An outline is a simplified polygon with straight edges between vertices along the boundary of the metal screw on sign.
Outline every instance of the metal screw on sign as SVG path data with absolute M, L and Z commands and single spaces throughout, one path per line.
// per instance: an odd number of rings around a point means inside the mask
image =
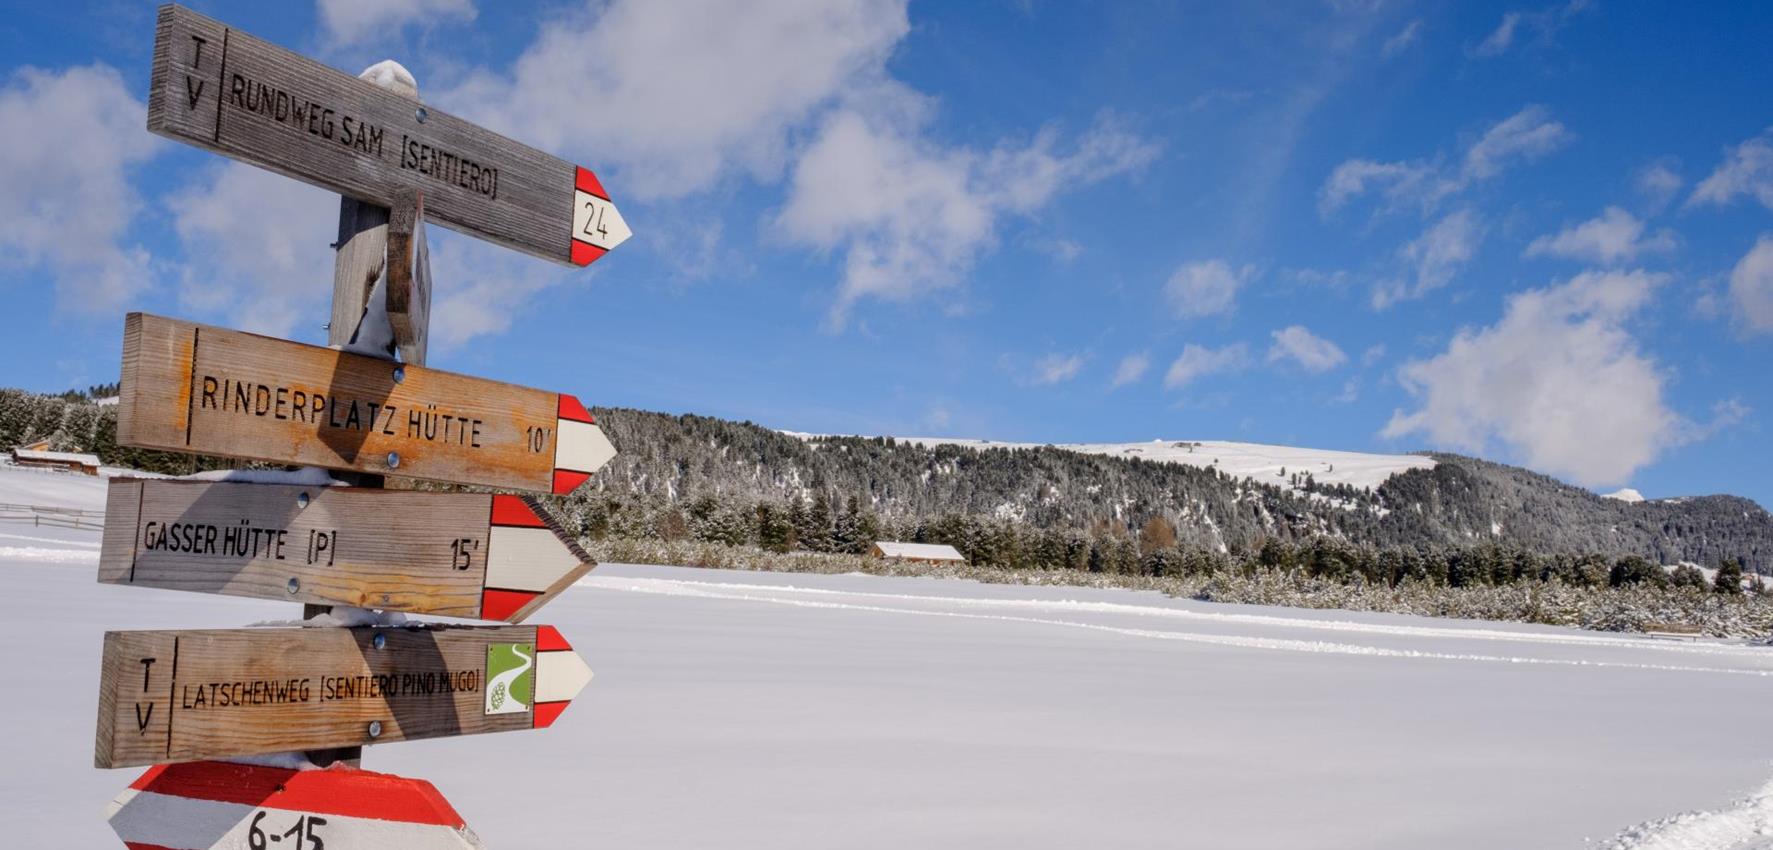
M 310 497 L 307 492 L 303 492 L 297 495 L 298 508 L 305 508 L 310 504 Z
M 300 583 L 299 579 L 295 577 L 291 577 L 288 581 L 286 585 L 287 592 L 291 594 L 297 593 L 300 589 Z
M 424 123 L 428 116 L 427 110 L 422 106 L 415 109 L 415 119 L 420 123 Z
M 386 460 L 388 468 L 395 469 L 399 467 L 400 463 L 400 457 L 398 452 L 389 452 Z
M 372 720 L 368 725 L 368 737 L 372 739 L 378 738 L 382 732 L 382 723 L 378 720 Z
M 397 366 L 393 371 L 392 376 L 392 380 L 397 384 L 402 383 L 405 375 L 403 366 Z
M 382 634 L 376 634 L 372 639 L 372 644 L 375 649 L 382 650 L 386 648 L 386 636 Z

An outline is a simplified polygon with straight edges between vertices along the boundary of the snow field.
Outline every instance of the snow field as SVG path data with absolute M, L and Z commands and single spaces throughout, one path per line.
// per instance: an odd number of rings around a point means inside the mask
M 432 780 L 490 847 L 607 846 L 762 848 L 838 847 L 1587 848 L 1714 850 L 1767 847 L 1773 746 L 1763 733 L 1773 649 L 1721 642 L 1678 642 L 1523 625 L 1195 603 L 1147 593 L 863 576 L 817 576 L 604 565 L 534 618 L 562 629 L 598 675 L 553 729 L 370 747 L 366 767 Z M 100 636 L 105 629 L 226 627 L 290 618 L 295 605 L 96 584 L 96 533 L 1 526 L 0 573 L 12 582 L 14 608 L 0 625 L 17 670 L 0 693 L 0 719 L 15 733 L 0 784 L 11 840 L 19 846 L 115 847 L 99 811 L 140 771 L 90 767 Z
M 1318 484 L 1344 484 L 1357 488 L 1376 488 L 1395 473 L 1435 467 L 1434 459 L 1416 455 L 1387 455 L 1224 441 L 1185 441 L 1157 440 L 1146 442 L 1089 444 L 1055 444 L 1051 447 L 1083 453 L 1177 463 L 1204 468 L 1214 468 L 1235 478 L 1246 478 L 1292 490 L 1289 480 L 1294 473 L 1310 473 Z M 957 439 L 909 437 L 896 440 L 921 446 L 952 445 L 979 449 L 998 448 L 1035 448 L 1046 444 Z

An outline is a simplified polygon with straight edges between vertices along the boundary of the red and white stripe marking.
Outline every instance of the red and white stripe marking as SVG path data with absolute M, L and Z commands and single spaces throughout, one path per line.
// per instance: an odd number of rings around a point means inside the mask
M 434 786 L 425 781 L 343 767 L 308 771 L 209 761 L 153 766 L 105 808 L 109 823 L 129 850 L 311 850 L 315 848 L 401 848 L 405 850 L 483 850 L 483 845 Z
M 616 455 L 616 451 L 582 403 L 572 396 L 560 393 L 558 404 L 556 449 L 552 489 L 554 494 L 563 495 L 573 491 Z
M 535 681 L 533 728 L 544 728 L 553 724 L 570 702 L 593 679 L 593 672 L 554 627 L 537 625 L 536 639 L 537 665 Z
M 592 567 L 591 559 L 575 542 L 561 534 L 546 521 L 537 506 L 516 495 L 493 495 L 480 617 L 484 619 L 516 622 L 520 611 L 534 600 L 552 591 L 563 589 L 562 582 L 576 580 Z
M 570 253 L 571 260 L 575 265 L 586 266 L 631 237 L 632 231 L 614 205 L 595 174 L 582 167 L 576 167 Z

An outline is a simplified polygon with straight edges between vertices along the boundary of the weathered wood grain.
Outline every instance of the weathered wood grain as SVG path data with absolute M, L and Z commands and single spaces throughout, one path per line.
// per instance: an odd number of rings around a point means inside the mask
M 545 510 L 531 499 L 505 495 L 123 478 L 111 480 L 98 573 L 99 582 L 266 599 L 519 622 L 591 569 L 595 563 L 567 534 L 542 519 Z
M 576 193 L 581 169 L 563 160 L 284 49 L 182 7 L 170 5 L 160 7 L 151 77 L 147 127 L 150 131 L 383 207 L 391 207 L 401 189 L 425 191 L 433 220 L 475 236 L 548 260 L 585 265 L 627 237 L 625 228 L 573 227 L 583 203 Z M 589 203 L 607 205 L 608 198 L 599 196 Z
M 588 669 L 559 652 L 576 655 L 546 626 L 462 626 L 422 628 L 275 628 L 106 633 L 103 651 L 95 764 L 104 768 L 529 729 L 548 725 L 589 677 Z M 487 689 L 488 646 L 495 643 L 521 645 L 530 654 L 561 654 L 536 667 L 535 701 L 519 710 L 504 702 L 500 713 L 490 710 Z M 550 672 L 560 681 L 544 682 Z
M 594 423 L 561 420 L 561 410 L 584 408 L 570 396 L 134 312 L 127 317 L 117 440 L 124 445 L 543 492 L 569 492 L 615 453 Z
M 386 309 L 402 361 L 423 366 L 428 350 L 428 326 L 431 297 L 431 282 L 428 248 L 424 225 L 423 195 L 415 191 L 403 193 L 392 208 L 387 235 Z

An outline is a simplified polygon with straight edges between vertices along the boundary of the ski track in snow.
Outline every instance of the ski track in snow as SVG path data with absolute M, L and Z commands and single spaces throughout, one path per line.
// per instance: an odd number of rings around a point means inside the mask
M 28 546 L 24 547 L 0 546 L 0 561 L 8 559 L 52 563 L 71 563 L 96 564 L 99 559 L 99 552 L 91 550 L 61 549 Z
M 1373 657 L 1535 665 L 1772 677 L 1773 670 L 1762 670 L 1571 659 L 1555 659 L 1518 656 L 1435 652 L 1377 647 L 1345 643 L 1128 628 L 1086 622 L 1011 615 L 927 610 L 777 596 L 757 591 L 778 589 L 751 585 L 725 585 L 669 580 L 603 577 L 581 580 L 590 586 L 610 590 L 648 594 L 769 603 L 794 607 L 845 610 L 1042 625 L 1104 632 L 1117 635 L 1251 649 Z M 911 597 L 918 599 L 947 601 L 940 597 Z
M 1267 615 L 1205 612 L 1155 606 L 1072 600 L 994 599 L 836 590 L 790 585 L 762 585 L 726 582 L 701 582 L 667 579 L 623 579 L 592 574 L 580 580 L 581 585 L 603 587 L 624 584 L 674 585 L 744 593 L 765 589 L 774 592 L 812 596 L 861 598 L 882 601 L 942 604 L 962 608 L 988 608 L 1033 611 L 1119 614 L 1231 624 L 1302 629 L 1389 636 L 1442 638 L 1533 643 L 1582 647 L 1624 648 L 1681 654 L 1768 659 L 1773 655 L 1767 648 L 1709 643 L 1676 643 L 1646 638 L 1616 637 L 1601 635 L 1544 633 L 1482 628 L 1454 628 L 1379 624 L 1345 620 L 1327 620 Z M 624 586 L 613 589 L 637 589 Z
M 1624 830 L 1601 847 L 1605 850 L 1768 850 L 1773 847 L 1773 782 L 1769 782 L 1751 796 L 1737 801 L 1730 807 L 1717 810 L 1689 812 L 1646 822 Z
M 71 546 L 97 548 L 101 546 L 99 542 L 15 534 L 0 532 L 0 538 L 25 541 L 53 543 Z

